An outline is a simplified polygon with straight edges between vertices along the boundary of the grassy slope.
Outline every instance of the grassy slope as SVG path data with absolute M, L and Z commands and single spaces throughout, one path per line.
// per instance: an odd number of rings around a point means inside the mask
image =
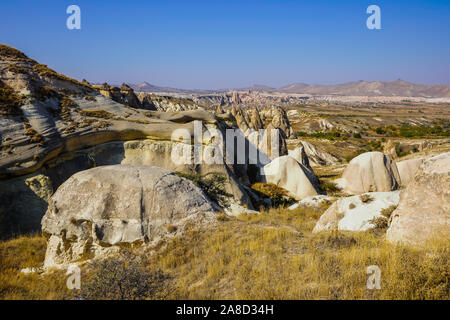
M 221 219 L 218 227 L 210 232 L 193 230 L 161 247 L 151 258 L 153 267 L 158 267 L 171 276 L 173 289 L 169 298 L 204 299 L 450 299 L 448 256 L 450 248 L 448 240 L 429 244 L 426 249 L 390 245 L 374 233 L 325 233 L 312 235 L 311 230 L 323 210 L 299 209 L 293 212 L 281 209 L 263 213 L 259 216 L 242 216 L 238 218 Z M 41 237 L 28 237 L 5 242 L 0 245 L 1 268 L 0 297 L 7 299 L 61 299 L 70 298 L 71 294 L 65 287 L 64 273 L 60 272 L 46 276 L 32 275 L 18 275 L 18 270 L 23 267 L 37 266 L 44 259 L 45 243 Z M 367 280 L 366 267 L 377 264 L 382 270 L 382 290 L 368 291 L 365 284 Z

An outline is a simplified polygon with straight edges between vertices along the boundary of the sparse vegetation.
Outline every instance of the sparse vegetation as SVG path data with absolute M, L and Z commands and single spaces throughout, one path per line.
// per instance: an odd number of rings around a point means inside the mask
M 12 47 L 6 45 L 0 44 L 0 56 L 3 56 L 7 58 L 11 58 L 21 60 L 32 60 L 27 57 L 24 53 Z
M 335 182 L 329 181 L 325 182 L 323 182 L 320 184 L 320 188 L 325 191 L 335 193 L 340 191 L 340 189 Z
M 307 137 L 314 138 L 332 140 L 330 141 L 336 140 L 340 138 L 346 138 L 345 134 L 341 133 L 340 131 L 334 130 L 335 131 L 319 132 L 309 133 L 302 131 L 297 132 L 297 136 L 302 137 Z
M 286 190 L 274 184 L 270 183 L 255 183 L 250 187 L 260 195 L 264 197 L 270 198 L 272 206 L 276 208 L 289 206 L 295 203 L 295 199 L 289 196 Z
M 365 203 L 369 203 L 373 201 L 374 200 L 372 196 L 369 194 L 363 194 L 359 197 L 361 201 L 361 202 Z
M 111 113 L 103 110 L 83 110 L 79 112 L 81 113 L 80 114 L 85 116 L 92 117 L 107 119 L 113 119 L 115 118 L 114 114 Z
M 27 74 L 27 70 L 21 66 L 20 66 L 16 64 L 9 64 L 8 67 L 8 71 L 13 73 L 20 74 Z
M 56 79 L 69 82 L 76 86 L 80 88 L 88 91 L 92 91 L 93 90 L 90 85 L 85 84 L 74 79 L 70 78 L 51 69 L 46 65 L 42 64 L 35 64 L 33 67 L 33 71 L 39 74 L 40 76 L 50 78 Z
M 21 116 L 23 113 L 20 107 L 23 103 L 23 98 L 18 95 L 12 88 L 8 86 L 0 80 L 0 115 L 7 116 Z
M 95 300 L 132 300 L 161 299 L 166 298 L 170 293 L 170 278 L 160 270 L 156 269 L 152 269 L 145 256 L 139 256 L 130 251 L 123 251 L 117 256 L 95 261 L 88 266 L 88 278 L 84 280 L 81 290 L 81 295 L 84 299 Z
M 38 266 L 42 263 L 45 251 L 45 240 L 40 236 L 21 238 L 0 243 L 0 297 L 6 299 L 70 299 L 78 296 L 102 299 L 138 298 L 157 299 L 161 298 L 176 299 L 440 299 L 447 300 L 450 296 L 448 272 L 448 258 L 450 254 L 450 239 L 429 242 L 426 246 L 416 248 L 390 244 L 374 233 L 327 232 L 312 235 L 311 231 L 324 209 L 299 208 L 295 210 L 274 209 L 255 215 L 242 215 L 237 218 L 229 217 L 209 232 L 191 227 L 183 235 L 158 246 L 152 256 L 143 255 L 129 264 L 118 258 L 92 264 L 82 269 L 82 292 L 66 290 L 64 270 L 45 275 L 33 274 L 27 275 L 18 273 L 20 268 Z M 366 268 L 371 265 L 378 265 L 383 271 L 382 290 L 368 290 Z M 139 291 L 128 290 L 136 285 Z M 136 272 L 129 272 L 130 265 Z

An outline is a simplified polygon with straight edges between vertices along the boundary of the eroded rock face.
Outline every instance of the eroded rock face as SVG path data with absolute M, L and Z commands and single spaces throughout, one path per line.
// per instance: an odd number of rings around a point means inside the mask
M 414 177 L 420 167 L 424 161 L 424 159 L 420 158 L 418 159 L 413 159 L 401 161 L 396 163 L 400 177 L 402 186 L 406 186 Z
M 316 232 L 334 230 L 361 231 L 366 231 L 375 227 L 371 220 L 378 217 L 383 218 L 382 210 L 394 206 L 398 206 L 400 191 L 394 191 L 392 192 L 382 192 L 366 193 L 360 196 L 354 196 L 338 199 L 331 207 L 326 210 L 317 223 L 312 232 Z
M 312 144 L 306 141 L 301 141 L 300 144 L 299 148 L 303 147 L 306 154 L 309 160 L 309 162 L 311 166 L 315 166 L 334 165 L 338 163 L 338 159 L 334 156 Z
M 293 158 L 289 156 L 283 156 L 275 159 L 264 167 L 265 178 L 265 182 L 272 183 L 286 190 L 297 200 L 301 200 L 309 196 L 317 195 L 318 193 L 317 179 L 312 172 Z
M 300 163 L 306 167 L 311 170 L 309 159 L 305 151 L 305 147 L 303 145 L 293 150 L 288 150 L 288 155 L 292 157 L 298 161 Z
M 216 209 L 199 188 L 189 181 L 179 177 L 169 170 L 156 167 L 142 167 L 118 165 L 95 168 L 77 173 L 67 180 L 52 197 L 47 211 L 42 220 L 42 231 L 48 238 L 48 245 L 44 265 L 46 267 L 68 263 L 85 258 L 93 258 L 101 254 L 116 250 L 121 246 L 140 245 L 157 242 L 158 240 L 175 232 L 181 232 L 189 222 L 199 226 L 214 223 L 215 219 Z
M 337 179 L 336 181 L 341 188 L 346 192 L 352 194 L 359 194 L 369 192 L 387 192 L 395 190 L 400 186 L 400 178 L 395 161 L 381 152 L 369 152 L 360 155 L 351 160 L 343 174 L 342 179 Z
M 428 240 L 434 238 L 448 238 L 450 231 L 450 153 L 446 153 L 430 158 L 424 162 L 414 177 L 407 186 L 406 189 L 402 191 L 398 208 L 393 213 L 392 222 L 387 232 L 387 240 L 394 242 L 402 242 L 414 244 L 423 244 Z

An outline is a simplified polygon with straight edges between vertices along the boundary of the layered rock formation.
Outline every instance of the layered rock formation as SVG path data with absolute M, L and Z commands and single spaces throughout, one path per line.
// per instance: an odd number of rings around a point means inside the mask
M 113 100 L 119 103 L 129 106 L 133 108 L 142 108 L 141 101 L 137 97 L 132 88 L 130 88 L 127 84 L 123 83 L 120 88 L 112 86 L 105 83 L 102 85 L 94 85 L 93 87 L 98 90 L 98 92 L 104 96 Z
M 205 163 L 198 165 L 188 165 L 175 168 L 169 156 L 173 147 L 178 141 L 172 141 L 172 133 L 182 130 L 187 135 L 182 142 L 191 143 L 194 139 L 194 122 L 200 121 L 204 140 L 200 142 L 208 149 L 214 141 L 208 137 L 210 130 L 226 130 L 231 122 L 226 113 L 220 118 L 202 109 L 183 111 L 174 113 L 136 109 L 101 95 L 89 85 L 61 75 L 29 58 L 15 49 L 2 46 L 0 52 L 0 85 L 1 89 L 0 122 L 0 140 L 2 144 L 0 150 L 0 229 L 2 238 L 15 234 L 40 230 L 39 220 L 45 212 L 47 203 L 40 195 L 46 187 L 32 184 L 26 185 L 27 180 L 39 175 L 47 177 L 54 190 L 74 173 L 97 166 L 119 164 L 125 159 L 128 163 L 159 166 L 202 175 L 219 174 L 226 178 L 225 187 L 227 192 L 235 196 L 234 200 L 238 204 L 253 208 L 248 192 L 244 190 L 243 184 L 249 183 L 247 162 L 241 165 L 233 164 L 210 165 Z M 145 142 L 126 143 L 124 142 L 145 138 Z M 120 91 L 130 93 L 129 89 L 124 85 Z M 28 207 L 23 202 L 24 196 L 28 202 Z M 118 90 L 113 89 L 112 95 Z
M 49 267 L 78 261 L 82 259 L 89 259 L 115 251 L 124 246 L 138 246 L 155 243 L 165 237 L 181 231 L 189 224 L 199 226 L 215 223 L 216 209 L 199 188 L 189 181 L 179 177 L 169 170 L 150 166 L 140 167 L 119 165 L 95 168 L 77 173 L 60 186 L 50 201 L 48 210 L 42 220 L 42 230 L 48 241 L 44 267 Z
M 338 159 L 334 156 L 322 149 L 306 141 L 300 141 L 298 148 L 303 148 L 306 155 L 311 166 L 317 166 L 334 165 L 338 163 Z M 297 150 L 294 154 L 299 152 Z
M 401 194 L 398 208 L 392 213 L 392 222 L 387 232 L 386 236 L 387 240 L 394 242 L 401 242 L 415 244 L 423 244 L 434 238 L 447 239 L 450 233 L 450 153 L 446 153 L 430 158 L 424 162 L 414 177 Z

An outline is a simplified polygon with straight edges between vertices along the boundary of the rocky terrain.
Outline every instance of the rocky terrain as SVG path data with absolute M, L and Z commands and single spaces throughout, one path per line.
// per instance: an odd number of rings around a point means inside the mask
M 306 252 L 325 246 L 351 246 L 357 237 L 375 237 L 372 243 L 425 247 L 432 241 L 448 241 L 450 220 L 450 177 L 449 105 L 441 101 L 425 101 L 430 97 L 449 97 L 447 86 L 419 86 L 397 81 L 393 83 L 359 83 L 326 88 L 298 85 L 282 88 L 283 93 L 268 93 L 269 87 L 257 86 L 247 91 L 155 94 L 151 85 L 94 85 L 69 78 L 29 58 L 16 49 L 0 44 L 0 238 L 5 239 L 41 231 L 46 243 L 45 257 L 37 271 L 41 272 L 110 257 L 129 249 L 142 256 L 153 255 L 158 259 L 162 249 L 171 252 L 158 263 L 175 268 L 191 249 L 182 247 L 186 237 L 195 242 L 204 237 L 197 234 L 218 233 L 222 238 L 207 239 L 197 245 L 211 244 L 204 252 L 231 239 L 235 245 L 253 232 L 267 243 L 259 243 L 252 238 L 240 254 L 250 256 L 282 238 L 285 245 L 281 253 Z M 351 101 L 328 100 L 296 93 L 332 94 L 339 89 L 340 94 L 372 96 L 355 106 Z M 195 163 L 199 153 L 222 161 Z M 224 265 L 235 258 L 222 255 L 214 257 Z M 229 129 L 235 133 L 231 140 L 220 141 L 218 133 L 225 137 Z M 400 95 L 418 97 L 407 101 L 393 102 Z M 235 148 L 240 144 L 244 146 L 229 157 L 226 147 Z M 195 284 L 199 287 L 213 285 L 204 279 Z M 251 258 L 257 266 L 264 255 Z M 232 236 L 224 234 L 224 225 L 230 228 Z M 331 231 L 332 235 L 323 244 L 321 239 Z M 395 99 L 377 100 L 381 94 Z M 258 151 L 257 162 L 251 155 Z M 338 233 L 349 232 L 348 238 Z M 173 261 L 166 257 L 177 254 Z M 185 269 L 177 271 L 180 278 Z M 179 293 L 182 298 L 192 295 Z

